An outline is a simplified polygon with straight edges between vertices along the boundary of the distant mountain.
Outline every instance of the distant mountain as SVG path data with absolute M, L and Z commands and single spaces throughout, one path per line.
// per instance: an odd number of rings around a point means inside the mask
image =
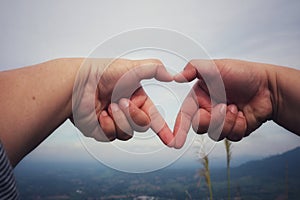
M 255 200 L 266 199 L 299 199 L 300 195 L 300 147 L 299 147 L 282 154 L 269 157 L 261 160 L 251 161 L 241 165 L 242 166 L 231 168 L 231 190 L 233 195 L 238 199 L 251 199 Z M 223 197 L 226 192 L 226 169 L 212 170 L 212 177 L 214 188 L 217 193 L 219 198 Z
M 300 177 L 300 147 L 298 147 L 294 149 L 289 151 L 282 154 L 272 156 L 261 160 L 251 161 L 241 165 L 241 166 L 233 168 L 232 171 L 232 176 L 235 177 L 239 177 L 247 175 L 250 176 L 266 176 L 270 177 L 279 176 L 283 176 L 287 171 L 288 175 L 288 176 L 299 177 Z M 300 178 L 299 181 L 300 183 Z

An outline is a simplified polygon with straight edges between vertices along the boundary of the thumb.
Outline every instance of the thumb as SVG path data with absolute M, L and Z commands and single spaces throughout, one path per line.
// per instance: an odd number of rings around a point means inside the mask
M 141 87 L 140 82 L 141 81 L 145 79 L 149 79 L 154 78 L 159 81 L 169 82 L 173 80 L 173 77 L 169 74 L 164 66 L 160 61 L 151 59 L 147 59 L 149 60 L 145 60 L 133 61 L 133 65 L 132 63 L 129 68 L 127 68 L 125 73 L 120 77 L 114 86 L 114 88 L 112 94 L 112 100 L 114 101 L 118 101 L 121 97 L 129 98 L 135 91 Z
M 210 60 L 196 59 L 197 60 L 192 60 L 188 62 L 183 71 L 179 73 L 174 76 L 174 80 L 177 82 L 189 82 L 197 78 L 199 79 L 205 77 L 204 79 L 211 79 L 218 75 L 219 75 L 219 71 L 218 67 L 215 63 L 214 60 Z
M 201 83 L 199 86 L 208 92 L 212 100 L 218 103 L 226 103 L 226 95 L 225 88 L 221 72 L 221 69 L 222 65 L 218 62 L 214 60 L 203 60 L 200 59 L 196 60 L 191 60 L 186 66 L 183 71 L 178 74 L 174 76 L 174 80 L 178 82 L 189 82 L 197 78 L 201 80 L 199 83 Z
M 139 81 L 143 80 L 144 79 L 149 79 L 154 78 L 159 81 L 169 82 L 174 80 L 173 79 L 172 75 L 168 72 L 163 64 L 160 60 L 154 59 L 145 59 L 143 60 L 136 60 L 132 66 L 132 72 L 138 77 Z

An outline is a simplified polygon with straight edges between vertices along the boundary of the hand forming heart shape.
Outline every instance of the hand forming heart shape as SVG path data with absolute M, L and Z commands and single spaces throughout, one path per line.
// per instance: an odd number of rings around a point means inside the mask
M 86 59 L 79 71 L 74 85 L 72 98 L 73 122 L 84 135 L 95 138 L 100 141 L 111 141 L 117 138 L 125 141 L 133 136 L 133 130 L 140 131 L 144 131 L 148 129 L 150 124 L 152 129 L 158 133 L 166 144 L 173 146 L 172 142 L 173 134 L 166 125 L 163 129 L 158 128 L 164 123 L 163 118 L 157 118 L 161 115 L 156 115 L 156 120 L 157 124 L 153 122 L 150 123 L 150 117 L 153 113 L 149 108 L 153 107 L 153 103 L 140 86 L 139 82 L 143 79 L 155 78 L 160 81 L 173 81 L 172 77 L 164 68 L 160 61 L 156 60 L 148 60 L 134 61 L 122 59 L 118 59 L 114 60 L 110 59 Z M 118 91 L 118 98 L 112 99 L 112 95 L 117 82 L 122 83 L 122 87 Z M 134 103 L 121 98 L 129 98 L 135 90 L 135 95 L 139 97 Z M 119 82 L 120 78 L 124 81 Z M 128 105 L 130 109 L 127 109 Z
M 117 138 L 123 140 L 127 140 L 131 138 L 134 131 L 145 131 L 150 127 L 159 136 L 163 143 L 171 147 L 181 148 L 185 141 L 187 133 L 193 122 L 193 129 L 197 132 L 208 132 L 213 139 L 218 140 L 221 133 L 226 109 L 222 109 L 222 103 L 226 103 L 224 86 L 222 81 L 216 68 L 212 62 L 200 63 L 204 66 L 210 67 L 210 73 L 203 75 L 188 95 L 184 101 L 177 117 L 174 129 L 174 133 L 170 130 L 167 124 L 156 108 L 151 100 L 140 85 L 140 80 L 154 78 L 160 81 L 168 82 L 174 79 L 167 71 L 159 60 L 144 60 L 136 61 L 120 59 L 113 60 L 109 59 L 105 60 L 101 59 L 87 59 L 82 65 L 77 77 L 73 92 L 73 119 L 74 123 L 84 135 L 95 138 L 100 141 L 111 141 Z M 195 78 L 189 74 L 175 75 L 176 82 L 183 82 L 190 81 Z M 201 113 L 201 124 L 199 117 Z

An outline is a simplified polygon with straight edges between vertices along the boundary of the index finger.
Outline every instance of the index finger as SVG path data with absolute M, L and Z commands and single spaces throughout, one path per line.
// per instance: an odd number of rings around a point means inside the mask
M 194 97 L 192 89 L 183 102 L 175 121 L 174 132 L 175 142 L 174 147 L 179 149 L 183 146 L 186 140 L 187 134 L 190 128 L 192 121 L 194 115 L 198 108 L 198 105 Z
M 157 109 L 151 100 L 142 88 L 139 89 L 139 90 L 135 92 L 133 96 L 131 97 L 131 101 L 148 115 L 150 119 L 150 126 L 153 131 L 157 134 L 163 143 L 170 147 L 174 147 L 174 136 L 172 132 L 168 126 L 166 122 Z
M 184 144 L 189 130 L 192 122 L 196 120 L 199 120 L 197 115 L 196 114 L 199 108 L 203 108 L 201 109 L 208 111 L 206 112 L 211 112 L 211 103 L 210 99 L 208 95 L 202 88 L 200 85 L 203 82 L 199 81 L 195 83 L 195 84 L 183 102 L 179 112 L 177 116 L 174 128 L 175 144 L 175 148 L 181 148 Z M 207 116 L 203 115 L 203 121 L 207 121 Z M 196 127 L 198 129 L 198 126 L 193 126 Z M 206 128 L 204 127 L 199 127 L 200 128 Z

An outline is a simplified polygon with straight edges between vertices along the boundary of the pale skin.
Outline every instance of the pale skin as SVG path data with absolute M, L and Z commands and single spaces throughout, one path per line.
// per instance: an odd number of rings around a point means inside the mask
M 153 59 L 144 60 L 106 59 L 88 59 L 82 64 L 78 73 L 73 94 L 73 102 L 72 119 L 76 126 L 81 130 L 84 135 L 94 138 L 99 141 L 111 141 L 115 139 L 126 140 L 130 139 L 135 131 L 144 132 L 150 127 L 160 138 L 166 145 L 172 146 L 173 134 L 156 108 L 139 83 L 143 79 L 155 78 L 159 81 L 172 81 L 173 77 L 168 73 L 160 61 Z M 95 101 L 95 105 L 90 103 Z
M 215 64 L 219 70 L 225 86 L 227 101 L 214 107 L 211 106 L 208 93 L 204 83 L 194 85 L 194 91 L 196 95 L 187 97 L 177 117 L 173 134 L 155 108 L 152 102 L 140 86 L 139 81 L 143 79 L 154 78 L 160 81 L 171 81 L 184 82 L 196 79 L 201 80 L 201 76 L 207 75 L 213 78 L 209 67 L 203 64 L 207 61 L 199 60 L 192 60 L 181 74 L 171 77 L 159 60 L 143 60 L 139 61 L 117 60 L 109 65 L 106 59 L 97 59 L 90 62 L 91 70 L 85 75 L 89 77 L 83 86 L 82 99 L 76 103 L 76 113 L 72 113 L 72 96 L 75 79 L 83 59 L 77 59 L 58 59 L 32 66 L 0 73 L 0 106 L 1 110 L 0 125 L 0 138 L 5 148 L 13 166 L 38 145 L 66 120 L 71 119 L 84 134 L 100 141 L 111 141 L 115 139 L 126 140 L 130 139 L 134 131 L 145 131 L 150 127 L 157 133 L 163 143 L 171 147 L 179 148 L 183 146 L 188 132 L 191 125 L 196 132 L 200 134 L 207 132 L 213 110 L 225 109 L 226 113 L 224 125 L 219 140 L 226 137 L 232 140 L 237 141 L 251 133 L 267 120 L 272 120 L 300 136 L 300 95 L 299 91 L 300 81 L 300 71 L 288 68 L 265 64 L 234 60 L 214 60 Z M 121 78 L 120 91 L 130 92 L 112 99 L 112 93 Z M 91 99 L 94 112 L 84 112 Z M 199 106 L 194 109 L 185 110 L 189 104 Z M 101 128 L 99 132 L 95 131 L 99 124 Z M 96 84 L 96 90 L 91 90 L 92 86 Z M 91 114 L 95 114 L 96 122 Z M 97 76 L 102 73 L 101 79 Z M 124 74 L 129 75 L 122 79 Z M 123 89 L 129 87 L 129 91 Z M 82 124 L 89 124 L 83 127 Z
M 67 119 L 73 120 L 72 111 L 72 93 L 77 73 L 84 60 L 80 58 L 73 59 L 58 59 L 27 67 L 9 71 L 0 72 L 0 107 L 1 111 L 0 124 L 0 139 L 5 148 L 12 165 L 15 166 L 20 160 L 37 146 Z M 161 138 L 164 143 L 171 146 L 173 135 L 161 116 L 156 111 L 152 102 L 141 88 L 137 88 L 136 92 L 133 96 L 134 104 L 128 99 L 122 99 L 118 102 L 110 104 L 111 91 L 118 80 L 126 71 L 134 71 L 131 75 L 136 77 L 129 80 L 135 80 L 130 84 L 135 85 L 142 79 L 155 78 L 161 81 L 172 81 L 172 77 L 167 72 L 160 61 L 152 59 L 136 61 L 126 60 L 117 60 L 108 66 L 109 62 L 105 59 L 93 59 L 88 67 L 92 66 L 90 71 L 84 76 L 90 77 L 87 82 L 83 87 L 84 95 L 82 99 L 92 99 L 91 105 L 95 106 L 96 115 L 103 130 L 99 135 L 86 135 L 102 141 L 110 141 L 116 138 L 124 140 L 128 139 L 132 136 L 127 134 L 122 130 L 127 130 L 133 134 L 133 130 L 144 131 L 151 127 Z M 94 124 L 88 118 L 89 113 L 84 113 L 84 107 L 86 102 L 80 101 L 78 111 L 83 112 L 81 120 L 87 123 Z M 102 73 L 105 67 L 106 70 L 99 82 L 96 91 L 89 91 L 91 82 L 97 80 L 98 72 Z M 113 119 L 113 115 L 108 115 L 108 113 L 117 112 L 119 119 Z M 151 120 L 153 115 L 160 120 Z M 104 133 L 107 137 L 106 138 L 98 136 Z M 147 65 L 147 69 L 143 68 L 139 70 L 141 66 Z M 131 112 L 134 113 L 133 117 L 129 117 Z M 122 129 L 118 128 L 121 123 Z M 127 121 L 126 116 L 131 119 Z
M 202 80 L 201 76 L 205 76 L 214 81 L 215 76 L 221 75 L 224 84 L 226 95 L 226 102 L 221 103 L 212 108 L 209 95 L 205 84 L 201 83 L 196 83 L 193 89 L 196 95 L 191 95 L 187 97 L 178 114 L 174 129 L 175 141 L 175 148 L 181 148 L 185 141 L 189 129 L 192 124 L 193 130 L 199 134 L 207 132 L 213 110 L 224 109 L 226 113 L 223 127 L 219 138 L 213 138 L 219 140 L 225 138 L 235 141 L 239 141 L 262 125 L 266 120 L 271 120 L 300 136 L 300 71 L 294 69 L 267 64 L 258 63 L 236 60 L 222 59 L 220 60 L 214 60 L 214 64 L 218 69 L 220 74 L 212 74 L 210 66 L 207 63 L 212 61 L 200 60 L 196 60 L 190 61 L 182 72 L 174 77 L 175 81 L 180 82 L 187 82 L 195 79 Z M 190 105 L 198 105 L 193 109 L 189 109 Z

